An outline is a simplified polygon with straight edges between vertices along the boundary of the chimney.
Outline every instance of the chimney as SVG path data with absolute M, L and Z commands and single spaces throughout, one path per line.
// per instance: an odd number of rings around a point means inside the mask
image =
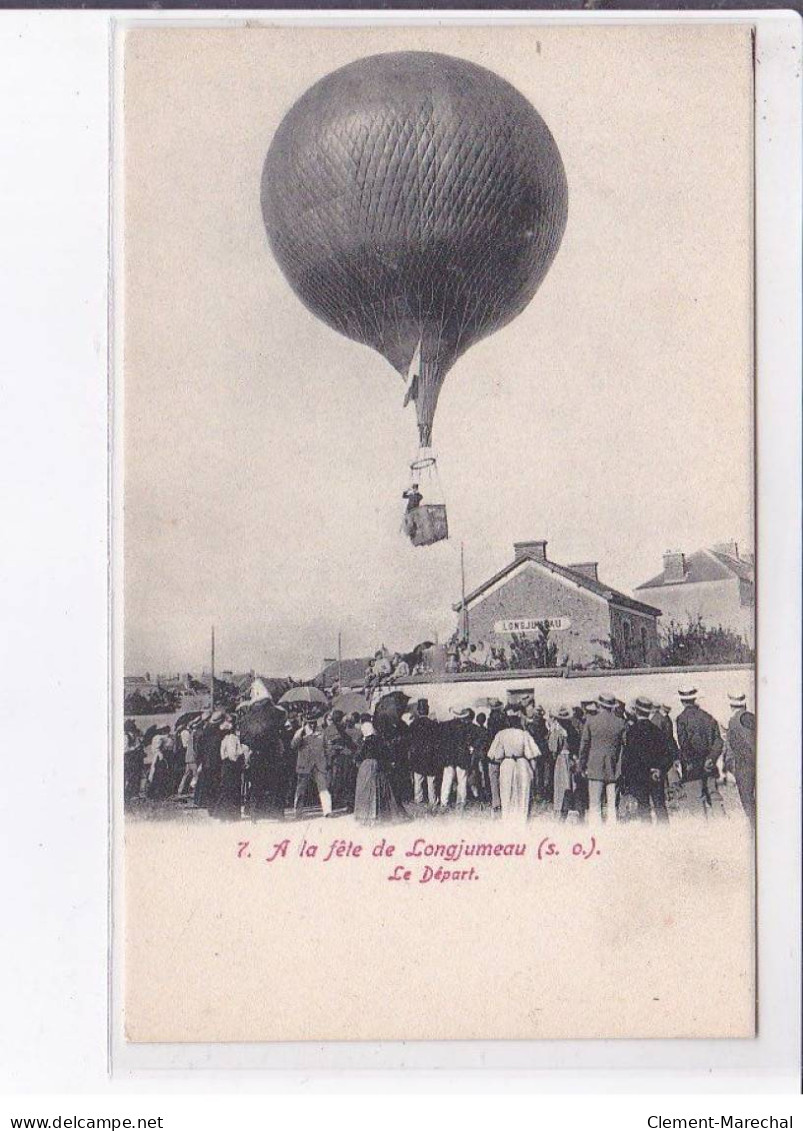
M 594 581 L 598 581 L 598 562 L 583 562 L 572 564 L 566 567 L 571 571 L 586 577 Z
M 737 560 L 739 560 L 738 544 L 734 541 L 715 544 L 713 547 L 714 552 L 729 556 Z
M 665 582 L 678 582 L 684 580 L 686 571 L 685 564 L 685 555 L 678 551 L 667 551 L 663 556 L 663 569 Z
M 547 541 L 526 541 L 514 543 L 514 560 L 518 561 L 528 559 L 539 561 L 546 561 L 546 553 Z

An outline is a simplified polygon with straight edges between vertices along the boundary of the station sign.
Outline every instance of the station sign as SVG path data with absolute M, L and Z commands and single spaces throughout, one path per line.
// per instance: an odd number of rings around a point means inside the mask
M 543 616 L 537 617 L 510 619 L 494 622 L 494 633 L 498 635 L 527 634 L 536 634 L 544 624 L 551 631 L 563 631 L 568 629 L 571 624 L 570 618 L 562 616 Z

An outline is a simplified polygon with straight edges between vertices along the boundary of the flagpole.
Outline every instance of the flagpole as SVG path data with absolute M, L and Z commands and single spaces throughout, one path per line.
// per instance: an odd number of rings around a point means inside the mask
M 215 628 L 212 624 L 211 633 L 211 668 L 210 691 L 210 710 L 214 712 L 215 700 L 215 691 L 214 687 L 215 675 Z
M 340 630 L 338 632 L 338 649 L 337 653 L 338 665 L 338 684 L 341 694 L 342 692 L 342 634 Z

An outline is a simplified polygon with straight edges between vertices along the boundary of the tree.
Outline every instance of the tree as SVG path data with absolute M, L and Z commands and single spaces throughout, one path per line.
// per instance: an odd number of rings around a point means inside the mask
M 661 666 L 692 666 L 700 664 L 750 663 L 756 658 L 754 652 L 739 635 L 721 625 L 714 627 L 707 625 L 699 614 L 696 619 L 690 617 L 685 626 L 672 621 L 662 630 L 659 646 Z
M 550 637 L 550 629 L 547 621 L 537 622 L 535 636 L 525 636 L 513 633 L 509 649 L 508 670 L 514 670 L 556 668 L 558 664 L 558 646 Z
M 145 695 L 138 689 L 124 697 L 124 710 L 127 715 L 168 714 L 177 711 L 180 705 L 180 697 L 178 693 L 170 689 L 157 686 L 148 690 Z
M 227 681 L 214 677 L 214 699 L 215 707 L 228 711 L 232 710 L 236 707 L 240 697 L 239 691 L 236 685 Z

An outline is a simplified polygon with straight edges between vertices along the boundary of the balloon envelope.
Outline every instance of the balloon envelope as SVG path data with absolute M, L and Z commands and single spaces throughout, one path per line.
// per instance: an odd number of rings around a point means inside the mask
M 400 52 L 362 58 L 326 76 L 309 89 L 288 112 L 273 138 L 264 165 L 261 196 L 264 221 L 274 255 L 293 290 L 313 313 L 344 335 L 378 350 L 405 377 L 420 346 L 420 375 L 412 396 L 416 404 L 421 444 L 430 445 L 434 413 L 443 379 L 455 360 L 472 344 L 512 320 L 532 299 L 558 250 L 566 223 L 568 192 L 561 156 L 547 125 L 527 99 L 499 75 L 466 60 L 429 52 Z

